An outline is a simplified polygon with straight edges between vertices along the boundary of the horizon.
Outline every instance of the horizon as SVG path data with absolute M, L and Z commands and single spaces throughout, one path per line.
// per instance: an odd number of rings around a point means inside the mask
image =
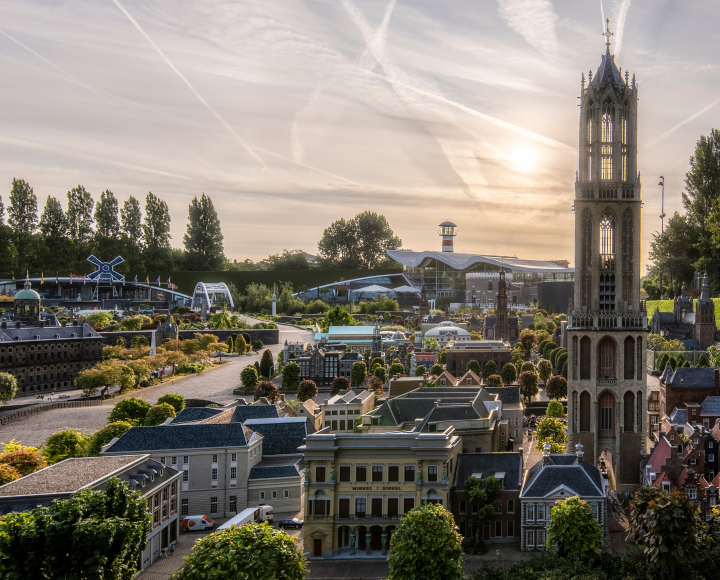
M 665 214 L 682 213 L 681 192 L 697 139 L 710 133 L 720 90 L 713 48 L 720 22 L 720 9 L 708 1 L 695 3 L 691 9 L 627 0 L 579 5 L 538 0 L 461 1 L 450 8 L 430 2 L 297 0 L 292 2 L 196 3 L 158 1 L 151 6 L 128 0 L 56 5 L 8 0 L 0 30 L 0 61 L 8 89 L 1 94 L 0 191 L 7 205 L 12 178 L 25 179 L 35 190 L 40 214 L 49 194 L 66 204 L 66 192 L 81 183 L 98 199 L 102 190 L 111 189 L 122 203 L 130 194 L 142 201 L 149 190 L 169 204 L 173 247 L 181 247 L 190 200 L 204 192 L 213 200 L 222 224 L 227 259 L 257 261 L 288 248 L 315 254 L 323 230 L 336 220 L 368 210 L 384 215 L 405 249 L 440 251 L 437 223 L 447 218 L 457 224 L 456 252 L 515 256 L 530 260 L 574 260 L 574 183 L 577 166 L 578 102 L 581 74 L 595 73 L 605 50 L 604 18 L 610 18 L 611 50 L 618 66 L 636 76 L 640 94 L 638 165 L 643 179 L 642 276 L 645 272 L 651 234 L 660 230 L 660 174 L 666 179 Z

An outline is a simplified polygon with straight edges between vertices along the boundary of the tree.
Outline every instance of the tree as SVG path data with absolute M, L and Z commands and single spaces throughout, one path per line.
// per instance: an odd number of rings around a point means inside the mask
M 167 419 L 176 417 L 176 412 L 172 405 L 165 403 L 158 403 L 149 409 L 144 420 L 144 426 L 155 426 L 164 423 Z
M 522 363 L 521 368 L 521 372 L 529 371 L 535 373 L 536 371 L 535 365 L 530 361 L 526 361 Z
M 108 444 L 113 438 L 119 438 L 133 426 L 131 423 L 124 421 L 117 421 L 109 424 L 93 434 L 88 450 L 88 456 L 98 456 L 103 446 Z
M 486 377 L 497 374 L 497 365 L 494 361 L 490 360 L 485 363 L 483 376 Z
M 415 371 L 415 377 L 421 377 L 425 375 L 426 371 L 426 369 L 424 365 L 417 365 Z
M 442 365 L 435 363 L 430 369 L 430 374 L 433 375 L 438 376 L 443 373 L 443 369 Z
M 195 580 L 201 577 L 225 578 L 268 579 L 303 580 L 308 573 L 305 560 L 294 539 L 283 531 L 272 529 L 267 522 L 259 523 L 251 522 L 244 525 L 223 530 L 206 536 L 197 542 L 192 551 L 191 555 L 186 558 L 182 568 L 173 576 L 178 580 Z
M 559 346 L 552 342 L 548 342 L 543 349 L 541 355 L 542 353 L 543 358 L 548 359 L 551 352 L 556 349 L 560 347 Z
M 394 378 L 396 375 L 405 376 L 405 367 L 401 363 L 397 362 L 392 362 L 394 363 L 390 366 L 389 373 L 390 378 Z
M 520 374 L 518 382 L 520 387 L 520 391 L 527 404 L 529 404 L 532 398 L 539 392 L 538 379 L 538 375 L 531 371 L 524 371 Z
M 423 339 L 423 345 L 425 349 L 425 350 L 434 351 L 438 351 L 440 347 L 440 346 L 437 340 L 431 337 L 430 337 Z
M 188 360 L 187 356 L 181 352 L 177 351 L 172 351 L 165 353 L 165 363 L 172 365 L 174 374 L 178 366 L 182 366 L 186 364 Z
M 273 357 L 271 352 L 269 349 L 265 349 L 261 358 L 260 365 L 260 372 L 261 376 L 265 377 L 270 378 L 271 370 L 274 365 Z
M 474 360 L 469 360 L 466 366 L 466 370 L 474 372 L 478 377 L 481 373 L 481 369 L 480 364 L 477 360 L 472 359 Z
M 494 374 L 487 377 L 485 381 L 485 386 L 490 388 L 494 388 L 503 387 L 503 381 L 501 375 Z
M 352 384 L 358 386 L 364 384 L 367 374 L 367 368 L 364 362 L 358 361 L 352 364 L 351 371 L 351 378 Z
M 370 376 L 367 381 L 366 388 L 373 391 L 375 395 L 380 396 L 384 395 L 384 384 L 378 377 L 374 376 Z
M 235 340 L 234 344 L 235 348 L 235 352 L 239 354 L 243 354 L 248 351 L 250 347 L 247 343 L 242 335 L 238 335 Z
M 254 395 L 254 401 L 264 397 L 272 404 L 277 400 L 278 400 L 280 395 L 279 391 L 272 382 L 268 381 L 261 381 L 257 386 Z
M 125 248 L 124 252 L 125 264 L 129 272 L 136 272 L 142 268 L 141 257 L 143 251 L 142 238 L 143 234 L 142 225 L 142 218 L 140 204 L 138 200 L 131 196 L 124 203 L 120 211 L 121 227 L 121 232 L 123 239 Z
M 284 366 L 282 372 L 282 386 L 286 388 L 292 388 L 298 384 L 300 375 L 300 368 L 298 364 L 294 362 L 290 362 Z
M 649 568 L 647 576 L 665 580 L 692 576 L 685 576 L 698 553 L 698 543 L 697 539 L 698 521 L 693 503 L 681 491 L 669 493 L 658 487 L 646 487 L 637 491 L 631 503 L 630 524 L 626 541 L 636 544 L 642 549 Z
M 27 270 L 31 265 L 30 247 L 32 236 L 38 225 L 37 206 L 37 199 L 31 186 L 24 180 L 13 179 L 8 210 L 8 222 L 12 231 L 12 238 L 17 254 L 17 266 L 20 271 Z
M 253 390 L 257 385 L 259 381 L 258 374 L 256 368 L 252 365 L 248 365 L 243 368 L 240 374 L 240 378 L 243 386 L 245 390 Z
M 340 393 L 340 391 L 347 390 L 351 389 L 351 384 L 349 380 L 345 377 L 335 377 L 331 385 L 331 396 L 334 396 Z
M 344 268 L 363 268 L 370 269 L 384 266 L 390 262 L 385 250 L 400 248 L 402 244 L 401 240 L 395 236 L 384 216 L 371 212 L 364 212 L 349 220 L 341 219 L 336 221 L 327 228 L 318 244 L 319 255 L 322 263 L 325 267 Z
M 170 224 L 171 220 L 167 204 L 149 191 L 146 197 L 145 212 L 145 219 L 142 227 L 143 234 L 145 266 L 149 270 L 159 271 L 167 269 L 170 265 Z
M 43 454 L 46 461 L 51 464 L 70 458 L 84 457 L 87 452 L 88 445 L 90 444 L 91 437 L 72 429 L 66 429 L 57 432 L 47 438 L 43 446 Z
M 43 254 L 45 254 L 45 260 L 42 265 L 47 268 L 56 268 L 64 267 L 67 262 L 67 223 L 63 209 L 60 202 L 52 196 L 48 196 L 46 203 L 39 222 L 39 228 L 44 240 Z
M 552 417 L 547 416 L 538 423 L 536 433 L 537 441 L 536 450 L 540 451 L 544 451 L 545 442 L 550 444 L 550 452 L 554 454 L 560 454 L 565 452 L 567 439 L 564 424 Z
M 554 399 L 567 398 L 567 379 L 560 375 L 554 375 L 546 382 L 546 391 L 549 398 Z
M 457 531 L 452 514 L 439 504 L 425 504 L 411 510 L 401 520 L 391 537 L 388 580 L 463 580 L 461 537 Z
M 125 421 L 135 424 L 142 424 L 151 406 L 150 404 L 143 400 L 135 398 L 128 398 L 117 402 L 108 416 L 108 422 Z
M 300 382 L 298 388 L 297 399 L 302 402 L 307 401 L 305 400 L 313 399 L 317 396 L 318 390 L 316 383 L 314 381 L 306 379 Z
M 3 404 L 13 399 L 18 391 L 17 379 L 13 375 L 4 372 L 0 372 L 0 404 Z
M 186 401 L 184 396 L 177 394 L 172 394 L 168 393 L 158 398 L 157 404 L 161 404 L 166 403 L 172 406 L 176 414 L 177 414 L 184 410 L 186 406 Z
M 42 469 L 48 465 L 42 454 L 37 448 L 31 447 L 21 447 L 15 450 L 7 451 L 7 445 L 5 448 L 6 452 L 0 454 L 0 464 L 8 465 L 11 468 L 21 477 L 28 475 Z
M 384 384 L 387 380 L 387 378 L 385 366 L 377 366 L 374 370 L 372 374 L 372 375 L 376 377 Z
M 305 253 L 301 250 L 292 250 L 284 249 L 282 253 L 271 255 L 267 258 L 259 263 L 263 269 L 266 265 L 268 270 L 306 270 L 311 268 Z
M 379 365 L 384 367 L 385 363 L 382 357 L 374 357 L 370 363 L 370 369 L 374 369 L 376 365 Z
M 112 386 L 120 386 L 120 391 L 123 392 L 135 386 L 136 382 L 133 370 L 125 364 L 123 364 L 116 360 L 104 361 L 92 368 L 83 370 L 78 373 L 74 380 L 75 385 L 83 389 L 83 397 L 85 398 L 93 396 L 98 388 L 103 388 L 103 393 Z
M 132 491 L 116 477 L 107 482 L 103 492 L 84 488 L 67 499 L 54 501 L 49 507 L 40 507 L 28 512 L 10 512 L 0 526 L 0 551 L 3 555 L 4 577 L 10 580 L 33 578 L 55 580 L 74 578 L 91 579 L 111 578 L 118 580 L 129 580 L 134 577 L 151 523 L 151 519 L 146 500 L 140 498 L 140 493 Z
M 517 372 L 516 367 L 512 364 L 509 363 L 502 366 L 501 375 L 504 384 L 509 385 L 513 384 L 517 378 Z
M 199 201 L 195 196 L 190 204 L 188 212 L 188 227 L 183 239 L 185 250 L 185 268 L 191 271 L 210 270 L 220 270 L 226 262 L 223 246 L 223 235 L 221 231 L 220 221 L 211 199 L 203 193 Z
M 558 370 L 562 370 L 563 366 L 568 360 L 568 354 L 566 350 L 565 351 L 560 353 L 559 355 L 555 357 L 555 368 Z
M 538 341 L 536 335 L 531 331 L 524 332 L 523 330 L 524 334 L 521 333 L 520 341 L 525 351 L 526 356 L 529 356 L 532 346 L 536 345 Z
M 602 529 L 595 518 L 593 511 L 588 503 L 577 496 L 573 496 L 564 500 L 557 501 L 550 513 L 550 521 L 547 527 L 547 537 L 546 546 L 550 549 L 556 549 L 561 557 L 590 563 L 602 554 Z
M 502 501 L 497 496 L 502 489 L 502 481 L 494 476 L 490 476 L 485 478 L 481 478 L 470 476 L 464 483 L 465 490 L 469 497 L 469 503 L 472 509 L 468 511 L 468 515 L 460 516 L 469 522 L 478 522 L 472 526 L 479 530 L 483 521 L 489 519 L 502 510 Z M 486 550 L 478 535 L 472 537 L 471 547 L 469 551 L 476 553 L 484 553 Z
M 552 373 L 552 364 L 547 360 L 544 359 L 539 362 L 537 367 L 540 380 L 547 381 L 550 377 Z
M 564 416 L 564 409 L 563 404 L 556 400 L 551 400 L 548 404 L 546 414 L 546 416 L 555 418 Z
M 105 190 L 101 195 L 100 199 L 95 208 L 95 212 L 94 216 L 96 225 L 95 238 L 96 247 L 100 255 L 106 259 L 110 259 L 121 252 L 120 241 L 120 225 L 118 217 L 119 213 L 118 208 L 118 201 L 111 190 Z
M 68 206 L 66 217 L 68 235 L 73 244 L 75 250 L 74 257 L 76 267 L 80 267 L 84 263 L 89 251 L 89 243 L 93 234 L 92 227 L 94 202 L 91 195 L 82 185 L 79 185 L 67 192 Z

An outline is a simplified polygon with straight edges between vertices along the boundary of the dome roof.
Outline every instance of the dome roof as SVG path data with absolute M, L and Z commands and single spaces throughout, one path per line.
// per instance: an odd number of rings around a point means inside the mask
M 455 336 L 460 336 L 467 337 L 471 336 L 469 332 L 462 328 L 451 325 L 441 324 L 442 325 L 433 328 L 427 331 L 424 335 L 424 337 L 433 337 L 450 335 Z
M 24 285 L 24 289 L 17 292 L 14 297 L 15 300 L 35 300 L 40 301 L 40 295 L 36 291 L 32 290 L 29 281 L 26 281 Z

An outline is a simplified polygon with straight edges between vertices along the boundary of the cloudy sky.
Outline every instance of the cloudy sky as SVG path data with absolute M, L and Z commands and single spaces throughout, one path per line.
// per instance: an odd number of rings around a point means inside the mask
M 221 217 L 227 257 L 259 259 L 288 247 L 315 252 L 323 229 L 336 219 L 369 210 L 383 213 L 408 249 L 440 249 L 436 225 L 448 218 L 459 225 L 456 251 L 573 260 L 573 183 L 576 170 L 580 73 L 597 69 L 604 49 L 603 16 L 610 17 L 616 63 L 636 76 L 640 88 L 639 165 L 643 180 L 643 253 L 647 252 L 650 235 L 659 228 L 660 199 L 659 174 L 666 176 L 666 214 L 681 209 L 680 195 L 689 158 L 700 135 L 720 125 L 720 5 L 716 1 L 630 0 L 452 0 L 264 0 L 239 2 L 202 0 L 89 0 L 75 1 L 3 0 L 0 13 L 0 190 L 6 202 L 13 176 L 30 181 L 42 207 L 48 194 L 64 198 L 67 190 L 81 183 L 97 197 L 108 187 L 122 200 L 152 191 L 170 204 L 174 245 L 181 246 L 190 198 L 205 192 L 213 199 Z

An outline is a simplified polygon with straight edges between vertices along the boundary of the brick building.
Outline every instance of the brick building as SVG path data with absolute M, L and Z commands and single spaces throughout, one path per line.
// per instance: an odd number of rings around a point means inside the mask
M 677 407 L 681 407 L 687 404 L 694 403 L 700 406 L 708 396 L 720 396 L 720 376 L 718 370 L 713 368 L 679 367 L 674 372 L 669 364 L 661 375 L 659 396 L 660 408 L 660 415 L 668 415 Z M 700 409 L 697 409 L 696 421 L 700 420 Z
M 504 365 L 511 362 L 512 354 L 512 350 L 509 343 L 498 340 L 484 340 L 482 341 L 472 341 L 453 344 L 446 349 L 446 354 L 447 358 L 446 367 L 447 371 L 456 376 L 464 371 L 467 367 L 467 363 L 471 360 L 476 360 L 480 363 L 480 367 L 484 368 L 485 363 L 491 360 L 495 362 L 499 373 Z

